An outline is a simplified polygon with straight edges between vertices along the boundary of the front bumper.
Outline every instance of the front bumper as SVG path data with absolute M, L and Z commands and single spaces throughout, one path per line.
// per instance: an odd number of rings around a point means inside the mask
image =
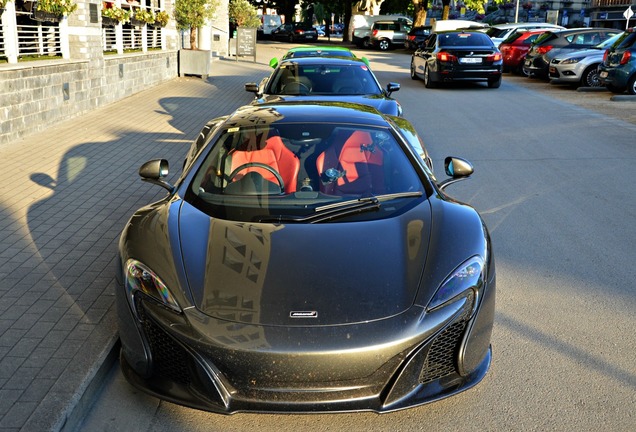
M 459 300 L 433 313 L 405 316 L 383 322 L 325 328 L 264 328 L 214 320 L 195 311 L 178 315 L 148 300 L 137 298 L 135 315 L 119 300 L 120 333 L 127 332 L 122 338 L 121 369 L 130 383 L 142 390 L 163 399 L 202 410 L 228 414 L 239 412 L 313 412 L 366 411 L 387 412 L 431 402 L 465 390 L 475 385 L 485 376 L 491 361 L 490 337 L 494 318 L 495 280 L 475 301 Z

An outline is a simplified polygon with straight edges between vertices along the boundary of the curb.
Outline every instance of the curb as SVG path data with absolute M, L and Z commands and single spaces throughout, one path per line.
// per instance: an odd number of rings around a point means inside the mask
M 52 427 L 51 432 L 72 432 L 79 431 L 82 423 L 87 414 L 91 408 L 96 395 L 101 391 L 105 379 L 116 362 L 118 358 L 121 344 L 117 333 L 109 343 L 95 363 L 94 367 L 87 376 L 83 384 L 76 392 L 76 396 L 69 404 L 56 425 Z
M 636 102 L 636 95 L 615 95 L 610 98 L 611 101 L 620 102 Z

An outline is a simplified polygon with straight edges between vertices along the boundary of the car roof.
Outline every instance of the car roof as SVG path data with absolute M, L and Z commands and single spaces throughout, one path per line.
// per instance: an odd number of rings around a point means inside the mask
M 548 28 L 565 29 L 565 27 L 558 25 L 549 23 L 537 22 L 527 22 L 523 23 L 515 23 L 497 24 L 490 26 L 499 29 L 521 28 L 528 27 L 537 27 L 539 26 L 543 28 Z
M 386 127 L 390 125 L 384 115 L 371 106 L 348 102 L 345 104 L 335 101 L 297 101 L 290 101 L 266 103 L 256 105 L 249 105 L 241 107 L 232 113 L 225 122 L 229 125 L 243 127 L 253 126 L 255 124 L 262 124 L 264 118 L 272 118 L 271 123 L 307 123 L 311 122 L 326 123 L 340 123 L 361 124 L 379 127 Z
M 289 52 L 293 52 L 314 51 L 337 51 L 352 52 L 349 48 L 341 46 L 320 45 L 318 46 L 301 46 L 292 48 L 287 51 Z
M 335 65 L 358 64 L 362 65 L 367 66 L 365 62 L 362 59 L 354 57 L 345 57 L 331 56 L 329 57 L 294 57 L 282 60 L 279 65 L 279 67 L 285 64 L 295 63 L 301 65 L 309 65 L 313 64 L 328 65 Z

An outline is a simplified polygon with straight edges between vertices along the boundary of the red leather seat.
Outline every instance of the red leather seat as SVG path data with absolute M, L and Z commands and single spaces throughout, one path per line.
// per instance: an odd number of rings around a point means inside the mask
M 239 167 L 244 164 L 257 162 L 270 166 L 281 175 L 286 193 L 292 193 L 296 191 L 297 187 L 297 179 L 300 167 L 300 161 L 284 144 L 279 136 L 271 136 L 264 141 L 262 135 L 253 134 L 243 144 L 240 149 L 230 152 L 231 164 L 230 173 Z M 247 167 L 239 172 L 233 180 L 236 181 L 249 172 L 256 172 L 261 175 L 266 180 L 278 184 L 277 180 L 273 173 L 263 168 L 257 167 Z
M 347 138 L 349 132 L 341 131 L 335 138 L 333 144 L 317 157 L 316 166 L 321 179 L 320 190 L 325 193 L 336 195 L 356 194 L 360 195 L 369 194 L 380 194 L 385 192 L 383 163 L 384 157 L 382 150 L 374 144 L 369 133 L 362 131 L 355 131 Z M 337 170 L 336 178 L 327 175 L 330 168 Z M 346 133 L 344 137 L 342 132 Z

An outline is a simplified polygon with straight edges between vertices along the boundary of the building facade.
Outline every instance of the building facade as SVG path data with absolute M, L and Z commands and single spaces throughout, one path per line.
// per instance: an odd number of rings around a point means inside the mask
M 74 11 L 62 16 L 38 13 L 35 0 L 6 0 L 1 12 L 2 22 L 0 37 L 0 145 L 46 128 L 57 122 L 68 119 L 150 88 L 178 76 L 178 52 L 188 35 L 176 29 L 172 14 L 174 0 L 71 0 Z M 227 2 L 219 2 L 220 6 L 211 24 L 199 32 L 200 49 L 209 49 L 215 55 L 227 55 L 228 33 Z M 162 16 L 168 19 L 166 24 L 158 19 Z

